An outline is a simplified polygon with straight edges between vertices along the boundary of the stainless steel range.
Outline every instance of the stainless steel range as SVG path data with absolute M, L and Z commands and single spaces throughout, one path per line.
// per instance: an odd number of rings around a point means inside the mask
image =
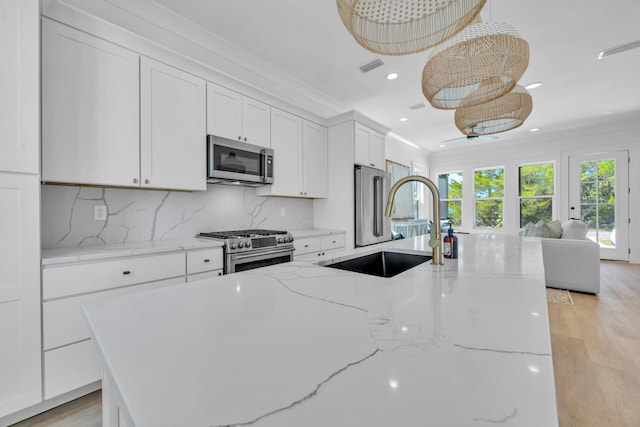
M 294 248 L 292 235 L 286 231 L 255 229 L 251 230 L 245 230 L 199 233 L 197 237 L 220 240 L 224 242 L 224 273 L 227 274 L 292 261 Z

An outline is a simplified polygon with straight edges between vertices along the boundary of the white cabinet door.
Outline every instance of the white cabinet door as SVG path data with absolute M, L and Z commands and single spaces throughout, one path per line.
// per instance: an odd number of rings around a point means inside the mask
M 0 56 L 2 64 L 0 68 L 0 171 L 7 171 L 29 173 L 39 173 L 39 124 L 40 120 L 39 61 L 39 0 L 7 0 L 0 2 Z
M 206 190 L 206 85 L 205 81 L 192 75 L 161 63 L 142 57 L 141 62 L 141 186 L 146 187 L 185 190 Z
M 364 126 L 358 123 L 355 123 L 354 132 L 354 159 L 355 163 L 360 165 L 371 166 L 371 163 L 369 157 L 369 138 L 370 130 Z
M 274 184 L 270 186 L 266 186 L 258 188 L 258 195 L 303 196 L 302 185 L 302 170 L 301 160 L 302 152 L 302 118 L 278 109 L 272 107 L 271 112 L 271 118 L 272 136 L 271 141 L 274 152 Z
M 327 163 L 328 151 L 327 128 L 305 120 L 303 126 L 302 170 L 303 174 L 303 191 L 305 196 L 317 198 L 326 198 L 328 195 L 328 168 Z
M 269 105 L 248 97 L 243 97 L 242 106 L 242 132 L 243 140 L 249 143 L 267 148 L 271 147 L 271 108 Z
M 37 175 L 25 175 L 0 173 L 0 251 L 0 407 L 0 418 L 41 401 L 41 395 L 40 270 L 39 211 L 39 194 L 40 182 Z
M 242 140 L 242 95 L 236 92 L 209 82 L 207 82 L 207 133 L 226 138 L 237 140 Z
M 207 87 L 207 133 L 218 136 L 270 148 L 270 109 L 269 105 L 243 95 L 227 88 L 208 82 Z
M 384 170 L 386 169 L 385 160 L 385 136 L 375 131 L 371 131 L 369 138 L 369 158 L 373 167 L 379 169 Z
M 354 129 L 354 160 L 356 164 L 372 167 L 383 170 L 385 169 L 385 139 L 383 135 L 361 124 L 356 122 Z
M 139 58 L 137 54 L 110 43 L 44 18 L 42 24 L 42 175 L 44 181 L 56 182 L 130 186 L 139 184 Z

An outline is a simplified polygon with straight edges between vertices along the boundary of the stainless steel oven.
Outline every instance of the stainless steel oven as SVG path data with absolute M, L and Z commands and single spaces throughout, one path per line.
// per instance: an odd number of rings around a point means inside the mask
M 223 241 L 224 259 L 224 273 L 228 274 L 292 261 L 294 249 L 292 235 L 285 231 L 257 229 L 259 230 L 245 230 L 218 232 L 200 233 L 197 237 L 219 240 Z

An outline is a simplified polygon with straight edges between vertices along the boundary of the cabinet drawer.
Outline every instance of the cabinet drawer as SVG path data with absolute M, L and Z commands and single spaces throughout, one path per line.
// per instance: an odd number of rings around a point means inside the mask
M 43 299 L 48 299 L 130 285 L 181 276 L 185 276 L 185 253 L 172 253 L 163 255 L 139 257 L 92 263 L 68 265 L 57 267 L 43 268 Z
M 335 234 L 328 236 L 323 236 L 321 239 L 321 246 L 322 250 L 329 250 L 344 247 L 345 243 L 345 234 Z
M 190 274 L 192 275 L 187 276 L 187 283 L 192 282 L 203 279 L 218 277 L 223 275 L 223 270 L 221 269 L 217 269 L 219 270 L 215 270 L 194 274 Z
M 215 248 L 213 249 L 191 251 L 187 252 L 187 274 L 191 274 L 220 269 L 223 269 L 223 252 L 222 248 Z
M 185 282 L 184 277 L 179 277 L 166 280 L 107 291 L 43 302 L 43 342 L 45 351 L 57 347 L 86 339 L 90 337 L 87 324 L 82 311 L 82 305 L 102 298 L 151 289 Z
M 295 250 L 294 255 L 297 256 L 313 252 L 319 251 L 321 248 L 321 239 L 317 237 L 312 238 L 306 238 L 294 240 L 294 244 Z
M 44 353 L 44 398 L 49 399 L 72 390 L 92 383 L 102 378 L 102 370 L 97 352 L 91 339 L 74 344 L 49 351 Z

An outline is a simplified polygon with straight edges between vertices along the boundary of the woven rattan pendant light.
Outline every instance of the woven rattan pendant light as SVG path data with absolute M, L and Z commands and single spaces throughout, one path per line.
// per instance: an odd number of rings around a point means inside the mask
M 469 26 L 441 45 L 433 49 L 423 71 L 422 82 L 423 93 L 432 106 L 439 109 L 453 109 L 481 104 L 501 96 L 512 90 L 528 66 L 529 58 L 529 47 L 527 42 L 519 36 L 516 30 L 508 24 L 488 23 L 480 23 Z
M 404 55 L 422 51 L 434 46 L 453 36 L 465 27 L 478 15 L 487 0 L 336 0 L 338 12 L 346 28 L 360 45 L 371 52 L 386 55 Z
M 516 85 L 514 89 L 508 93 L 498 98 L 483 104 L 457 109 L 455 113 L 455 126 L 464 134 L 470 136 L 477 136 L 493 134 L 508 131 L 516 128 L 523 124 L 526 119 L 532 111 L 532 99 L 528 91 L 520 85 Z

